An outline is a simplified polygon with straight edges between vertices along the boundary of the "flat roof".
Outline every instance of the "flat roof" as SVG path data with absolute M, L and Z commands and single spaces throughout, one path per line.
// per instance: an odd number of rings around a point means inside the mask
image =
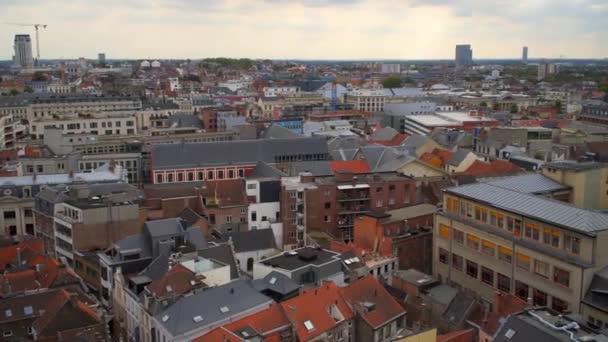
M 285 252 L 274 257 L 269 258 L 259 261 L 264 265 L 283 269 L 293 271 L 308 265 L 312 265 L 319 266 L 333 261 L 337 262 L 341 262 L 338 253 L 323 249 L 310 247 L 304 247 L 302 248 L 286 252 Z
M 466 122 L 487 122 L 494 121 L 496 120 L 488 118 L 481 116 L 473 116 L 468 113 L 464 112 L 437 112 L 436 115 L 445 118 L 449 120 L 454 120 L 461 123 Z
M 418 123 L 424 126 L 459 126 L 462 124 L 459 122 L 446 120 L 446 119 L 436 115 L 409 115 L 405 117 L 410 121 Z

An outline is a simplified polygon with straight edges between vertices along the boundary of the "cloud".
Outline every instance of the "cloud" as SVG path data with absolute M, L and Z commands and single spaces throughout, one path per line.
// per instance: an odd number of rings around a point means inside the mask
M 185 0 L 34 0 L 28 1 L 0 0 L 0 21 L 44 22 L 50 25 L 41 35 L 41 49 L 44 57 L 92 57 L 102 50 L 115 57 L 152 58 L 222 56 L 276 58 L 451 58 L 456 43 L 472 43 L 476 58 L 517 57 L 523 45 L 530 45 L 530 54 L 535 57 L 570 56 L 608 57 L 608 47 L 603 36 L 608 30 L 608 5 L 606 0 L 496 0 L 492 2 L 477 0 Z M 0 59 L 11 58 L 13 34 L 34 32 L 28 28 L 1 25 L 0 30 Z

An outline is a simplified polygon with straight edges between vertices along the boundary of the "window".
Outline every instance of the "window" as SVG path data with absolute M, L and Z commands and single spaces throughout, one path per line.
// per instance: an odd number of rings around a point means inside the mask
M 494 286 L 494 274 L 493 270 L 490 269 L 485 267 L 482 267 L 481 270 L 481 274 L 482 282 L 487 284 L 491 286 Z
M 486 240 L 482 240 L 482 252 L 488 255 L 493 256 L 495 255 L 496 245 L 496 244 Z
M 194 181 L 194 174 L 193 172 L 189 172 L 188 175 L 188 181 Z
M 16 218 L 16 214 L 15 211 L 6 211 L 3 213 L 4 219 L 14 219 Z
M 515 281 L 515 295 L 525 301 L 529 300 L 528 299 L 529 293 L 529 287 L 528 285 L 524 283 L 519 281 Z
M 545 228 L 543 231 L 543 242 L 554 247 L 559 247 L 560 230 L 556 229 Z
M 172 183 L 173 181 L 173 175 L 174 174 L 170 173 L 168 174 L 167 175 L 167 183 Z
M 296 198 L 296 191 L 289 191 L 289 197 L 292 198 Z
M 497 288 L 501 291 L 505 292 L 510 293 L 511 287 L 511 279 L 508 277 L 499 273 L 497 273 Z
M 392 197 L 390 197 L 388 202 L 390 206 L 391 205 L 394 205 L 395 203 L 395 199 Z
M 463 257 L 456 254 L 452 254 L 452 268 L 462 272 L 463 270 L 464 260 L 463 262 Z
M 579 238 L 566 234 L 564 234 L 564 249 L 570 253 L 578 255 L 580 252 L 580 245 L 581 241 Z
M 331 216 L 325 215 L 324 218 L 324 222 L 328 222 L 327 223 L 331 222 Z
M 453 229 L 453 236 L 454 241 L 460 243 L 460 244 L 464 244 L 464 233 L 461 231 L 457 229 Z
M 444 239 L 450 239 L 450 227 L 444 224 L 440 224 L 439 227 L 439 236 Z
M 383 191 L 382 187 L 377 187 L 376 189 L 376 193 L 382 193 L 382 189 Z
M 197 178 L 198 176 L 197 180 L 202 181 L 200 180 L 204 180 L 204 172 L 197 172 Z
M 498 255 L 499 259 L 503 261 L 508 263 L 512 263 L 512 250 L 508 248 L 502 246 L 498 246 Z
M 458 211 L 458 200 L 454 199 L 456 198 L 448 197 L 447 200 L 447 208 L 449 212 L 457 213 Z
M 156 183 L 162 183 L 163 181 L 163 179 L 161 178 L 163 178 L 161 174 L 158 174 L 156 178 Z
M 516 237 L 520 237 L 522 232 L 521 231 L 521 220 L 515 219 L 514 224 L 514 234 Z
M 547 304 L 547 294 L 541 290 L 535 289 L 533 291 L 533 305 L 538 306 L 546 306 Z
M 382 207 L 383 205 L 383 200 L 377 200 L 376 205 L 376 207 Z
M 534 271 L 536 274 L 546 278 L 550 277 L 549 276 L 549 264 L 546 263 L 539 260 L 535 260 L 535 267 Z
M 253 211 L 251 213 L 251 220 L 252 222 L 256 222 L 257 220 L 257 212 Z
M 231 215 L 227 215 L 226 218 L 226 223 L 232 223 L 232 217 Z
M 519 267 L 528 271 L 530 270 L 530 257 L 524 254 L 520 253 L 516 253 L 516 265 Z
M 477 278 L 478 274 L 478 264 L 469 260 L 467 260 L 466 263 L 466 274 L 474 278 Z
M 217 174 L 217 178 L 220 179 L 224 179 L 224 170 L 218 170 Z
M 440 247 L 439 250 L 439 261 L 444 264 L 448 264 L 448 258 L 449 254 L 448 251 Z
M 557 283 L 564 286 L 569 287 L 569 280 L 570 276 L 569 272 L 560 268 L 556 267 L 554 267 L 554 273 L 553 281 Z
M 330 209 L 331 207 L 331 202 L 327 202 L 324 204 L 324 208 L 326 209 Z
M 183 182 L 184 180 L 184 174 L 180 172 L 177 174 L 178 178 L 178 182 Z
M 207 179 L 209 180 L 213 180 L 214 178 L 214 171 L 208 171 L 207 174 Z
M 568 311 L 568 303 L 556 297 L 553 297 L 552 300 L 552 309 L 558 312 L 562 313 L 566 311 Z
M 513 232 L 514 226 L 514 219 L 511 217 L 507 217 L 507 229 L 509 232 Z
M 11 330 L 6 330 L 4 331 L 3 332 L 3 337 L 8 337 L 13 336 L 13 334 Z
M 244 176 L 244 169 L 238 169 L 238 177 L 243 178 Z
M 467 245 L 468 247 L 477 251 L 479 250 L 480 238 L 470 234 L 467 234 Z

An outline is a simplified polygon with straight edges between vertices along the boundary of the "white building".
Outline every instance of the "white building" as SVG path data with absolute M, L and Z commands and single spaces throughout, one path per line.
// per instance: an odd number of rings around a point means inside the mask
M 345 96 L 345 103 L 353 105 L 355 110 L 359 110 L 369 112 L 379 112 L 383 111 L 386 99 L 386 93 L 381 89 L 358 89 L 348 92 Z
M 15 35 L 14 44 L 14 63 L 23 68 L 33 68 L 33 62 L 32 45 L 31 38 L 29 34 L 19 34 Z
M 382 64 L 381 71 L 382 73 L 387 74 L 400 74 L 401 72 L 401 65 L 399 64 L 391 63 L 389 64 Z
M 180 87 L 179 78 L 168 78 L 170 90 L 172 91 L 176 91 L 180 89 Z
M 133 135 L 137 133 L 136 120 L 133 115 L 123 114 L 97 113 L 99 114 L 77 115 L 68 115 L 56 118 L 42 118 L 31 121 L 29 125 L 29 131 L 32 139 L 43 139 L 45 128 L 55 127 L 61 129 L 63 134 L 83 134 L 106 135 Z
M 286 86 L 282 87 L 265 87 L 263 88 L 264 96 L 267 97 L 288 96 L 292 95 L 290 96 L 296 95 L 300 92 L 300 88 L 299 87 L 291 86 Z

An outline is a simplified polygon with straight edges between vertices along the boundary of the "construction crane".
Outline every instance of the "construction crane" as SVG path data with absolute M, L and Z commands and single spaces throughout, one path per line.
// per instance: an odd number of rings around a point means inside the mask
M 36 40 L 36 60 L 39 60 L 40 58 L 39 36 L 39 28 L 46 28 L 48 24 L 38 24 L 20 23 L 8 22 L 4 22 L 2 23 L 7 25 L 26 26 L 32 26 L 35 28 Z

